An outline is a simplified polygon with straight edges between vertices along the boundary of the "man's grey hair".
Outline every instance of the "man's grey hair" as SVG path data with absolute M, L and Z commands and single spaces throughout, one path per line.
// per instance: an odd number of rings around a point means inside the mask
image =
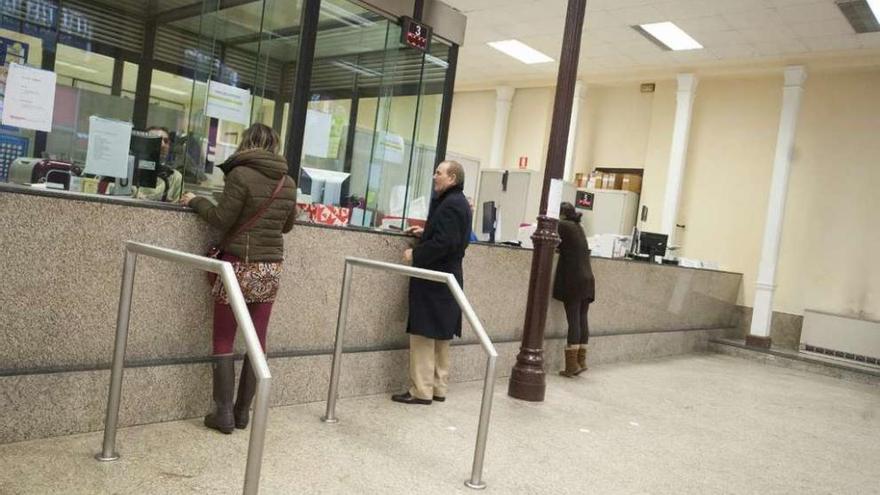
M 444 160 L 441 164 L 445 163 L 448 167 L 447 173 L 451 175 L 455 175 L 456 179 L 455 185 L 463 185 L 465 181 L 465 171 L 463 166 L 458 162 L 454 160 Z

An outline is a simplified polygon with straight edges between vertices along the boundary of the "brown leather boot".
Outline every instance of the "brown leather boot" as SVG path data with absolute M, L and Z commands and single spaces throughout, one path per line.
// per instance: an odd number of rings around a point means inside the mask
M 565 369 L 559 372 L 560 376 L 571 377 L 576 375 L 578 371 L 577 361 L 577 357 L 578 349 L 565 349 Z
M 586 360 L 587 350 L 586 345 L 578 349 L 577 358 L 577 365 L 579 369 L 575 374 L 578 375 L 587 370 L 588 368 L 586 364 Z
M 256 389 L 256 378 L 252 368 L 248 357 L 245 357 L 242 367 L 239 383 L 238 392 L 233 410 L 234 416 L 235 427 L 239 429 L 245 429 L 249 422 L 249 416 L 250 408 Z
M 204 418 L 204 424 L 209 428 L 215 429 L 226 434 L 232 433 L 235 427 L 233 415 L 233 393 L 235 374 L 233 356 L 215 356 L 213 366 L 213 390 L 214 410 Z

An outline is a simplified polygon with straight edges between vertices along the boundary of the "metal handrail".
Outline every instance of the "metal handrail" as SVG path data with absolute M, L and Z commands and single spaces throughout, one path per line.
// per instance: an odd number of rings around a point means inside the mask
M 495 377 L 496 360 L 498 355 L 496 350 L 454 276 L 449 273 L 423 269 L 402 265 L 351 257 L 346 257 L 338 317 L 335 344 L 328 395 L 326 413 L 321 419 L 327 423 L 338 423 L 335 413 L 338 391 L 344 333 L 346 328 L 352 269 L 355 265 L 395 273 L 409 277 L 425 279 L 446 284 L 479 339 L 480 343 L 488 356 L 474 457 L 471 478 L 465 482 L 466 486 L 475 489 L 483 489 L 487 486 L 482 480 L 482 473 Z
M 250 435 L 243 491 L 244 495 L 255 495 L 258 491 L 268 412 L 271 377 L 265 355 L 261 347 L 242 293 L 231 264 L 224 261 L 131 241 L 126 241 L 125 254 L 109 393 L 106 414 L 102 452 L 95 456 L 98 461 L 115 461 L 120 457 L 115 447 L 126 344 L 127 340 L 136 263 L 139 254 L 185 265 L 218 274 L 226 290 L 231 308 L 245 340 L 247 354 L 257 380 L 253 421 Z

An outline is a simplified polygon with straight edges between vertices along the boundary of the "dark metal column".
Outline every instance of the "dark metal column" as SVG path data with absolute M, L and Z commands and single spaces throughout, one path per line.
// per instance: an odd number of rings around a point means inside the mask
M 286 99 L 290 97 L 286 92 L 288 77 L 292 63 L 285 63 L 281 65 L 279 81 L 279 89 L 276 96 L 273 117 L 273 129 L 280 134 L 282 132 L 284 107 Z
M 122 90 L 125 60 L 118 55 L 114 60 L 111 87 L 111 96 L 121 96 Z
M 302 151 L 308 104 L 310 96 L 311 79 L 320 10 L 320 0 L 305 0 L 302 12 L 300 26 L 301 26 L 299 51 L 297 65 L 295 85 L 290 104 L 290 119 L 288 127 L 287 144 L 285 155 L 288 165 L 288 174 L 297 179 L 299 178 Z
M 141 59 L 139 63 L 132 121 L 135 129 L 145 129 L 147 124 L 153 67 L 153 61 L 157 31 L 157 23 L 155 19 L 151 19 L 146 21 L 144 28 L 143 50 Z
M 55 6 L 56 10 L 52 27 L 52 38 L 50 42 L 43 38 L 41 57 L 41 69 L 54 72 L 55 68 L 60 27 L 60 23 L 62 8 L 62 1 L 58 0 Z M 48 138 L 48 133 L 44 131 L 35 131 L 34 138 L 34 148 L 33 155 L 40 158 L 46 150 Z M 23 24 L 19 24 L 19 31 L 23 31 Z
M 349 122 L 346 139 L 346 144 L 343 167 L 343 172 L 347 173 L 351 173 L 353 159 L 354 145 L 356 137 L 357 122 L 359 109 L 359 103 L 360 97 L 358 85 L 358 75 L 355 73 L 354 82 L 354 87 L 351 98 L 351 106 L 349 118 Z
M 454 44 L 450 46 L 448 56 L 448 65 L 445 79 L 443 96 L 442 100 L 435 159 L 435 168 L 441 162 L 446 159 L 446 155 L 453 100 L 454 86 L 457 66 L 458 46 Z
M 532 237 L 534 246 L 522 343 L 509 383 L 508 394 L 515 398 L 531 401 L 543 401 L 546 387 L 545 380 L 543 349 L 544 334 L 549 297 L 552 263 L 555 247 L 559 241 L 557 230 L 558 220 L 547 217 L 548 197 L 551 179 L 561 179 L 564 171 L 564 165 L 578 63 L 586 0 L 569 0 L 566 16 L 547 157 L 537 230 Z

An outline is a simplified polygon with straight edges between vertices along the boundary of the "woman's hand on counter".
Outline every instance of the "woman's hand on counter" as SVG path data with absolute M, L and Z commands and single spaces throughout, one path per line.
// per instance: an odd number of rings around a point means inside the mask
M 179 201 L 180 204 L 185 206 L 189 206 L 190 201 L 194 198 L 197 197 L 192 193 L 187 192 L 182 195 Z

